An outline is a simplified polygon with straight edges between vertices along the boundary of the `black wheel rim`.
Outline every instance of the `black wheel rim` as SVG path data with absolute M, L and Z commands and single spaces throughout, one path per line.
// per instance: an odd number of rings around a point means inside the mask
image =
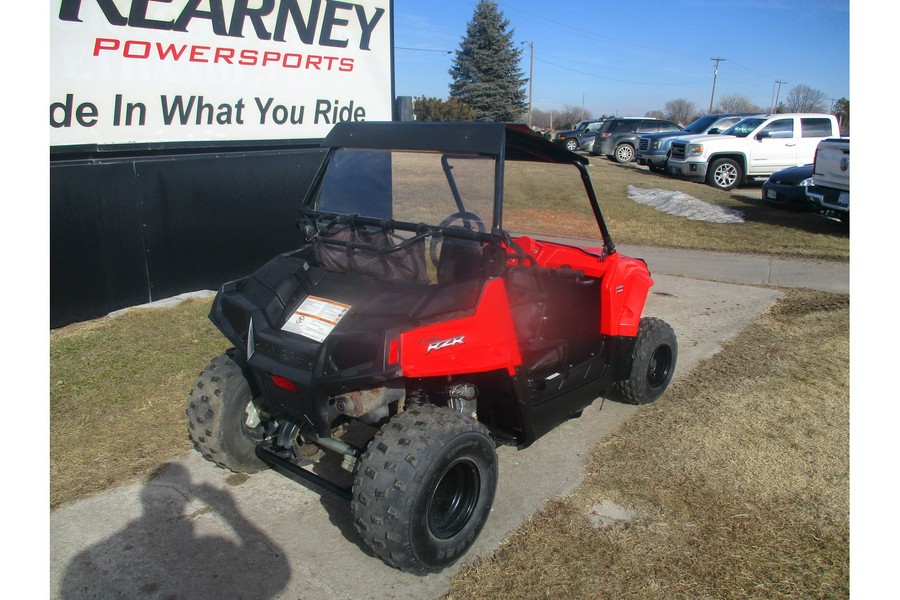
M 469 461 L 461 460 L 451 464 L 445 469 L 433 491 L 427 509 L 427 519 L 429 528 L 432 534 L 439 539 L 449 539 L 460 533 L 469 521 L 479 497 L 480 479 L 477 468 Z
M 658 389 L 667 381 L 671 369 L 672 361 L 672 351 L 670 347 L 666 345 L 660 345 L 653 353 L 648 364 L 647 373 L 647 378 L 648 386 L 652 389 Z

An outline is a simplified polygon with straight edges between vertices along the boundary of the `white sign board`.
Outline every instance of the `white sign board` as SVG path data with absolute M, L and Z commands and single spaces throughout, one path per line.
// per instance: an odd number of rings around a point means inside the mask
M 301 139 L 323 138 L 337 121 L 391 120 L 393 95 L 392 46 L 392 1 L 386 0 L 50 0 L 50 145 L 145 143 L 200 141 Z

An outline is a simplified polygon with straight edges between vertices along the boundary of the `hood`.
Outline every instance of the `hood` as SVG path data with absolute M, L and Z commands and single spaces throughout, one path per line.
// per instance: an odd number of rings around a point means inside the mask
M 732 140 L 736 139 L 735 136 L 718 134 L 711 135 L 705 134 L 696 134 L 692 135 L 688 135 L 678 136 L 675 141 L 685 140 L 696 143 L 700 140 L 704 143 L 712 142 L 725 139 Z
M 667 132 L 662 132 L 646 134 L 641 136 L 643 138 L 647 138 L 652 140 L 656 140 L 660 139 L 681 137 L 684 131 L 669 131 Z M 692 137 L 698 134 L 692 134 L 684 137 Z
M 792 167 L 774 173 L 770 176 L 769 180 L 789 184 L 795 184 L 813 176 L 813 164 L 800 166 Z

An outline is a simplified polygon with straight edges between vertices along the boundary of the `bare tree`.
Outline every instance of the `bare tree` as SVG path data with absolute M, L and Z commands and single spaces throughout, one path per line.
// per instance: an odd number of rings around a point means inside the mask
M 822 91 L 815 89 L 803 84 L 798 84 L 791 89 L 784 101 L 786 107 L 789 112 L 826 112 L 826 96 Z
M 650 118 L 656 118 L 663 119 L 665 118 L 665 114 L 661 111 L 657 110 L 650 110 L 652 111 L 647 111 L 644 116 Z
M 593 114 L 589 111 L 579 106 L 566 105 L 559 111 L 557 111 L 554 120 L 554 129 L 559 130 L 573 128 L 579 122 L 584 119 L 591 119 Z
M 739 113 L 762 112 L 769 112 L 766 110 L 762 109 L 752 102 L 748 97 L 741 94 L 731 94 L 720 99 L 717 110 L 721 113 Z
M 677 123 L 682 124 L 688 123 L 697 112 L 696 105 L 692 102 L 682 98 L 666 102 L 665 107 L 665 114 L 668 119 Z

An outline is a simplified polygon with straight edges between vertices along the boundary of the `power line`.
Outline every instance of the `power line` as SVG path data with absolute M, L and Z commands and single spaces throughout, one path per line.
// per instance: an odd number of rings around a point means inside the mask
M 431 52 L 439 53 L 447 55 L 454 53 L 452 50 L 440 50 L 434 49 L 416 48 L 406 47 L 394 46 L 395 49 L 402 50 L 412 51 Z
M 550 65 L 557 68 L 588 76 L 613 82 L 640 85 L 668 85 L 677 86 L 690 85 L 707 81 L 705 78 L 691 81 L 667 83 L 633 81 L 617 79 L 603 76 L 575 69 L 543 59 L 535 58 L 535 61 Z

